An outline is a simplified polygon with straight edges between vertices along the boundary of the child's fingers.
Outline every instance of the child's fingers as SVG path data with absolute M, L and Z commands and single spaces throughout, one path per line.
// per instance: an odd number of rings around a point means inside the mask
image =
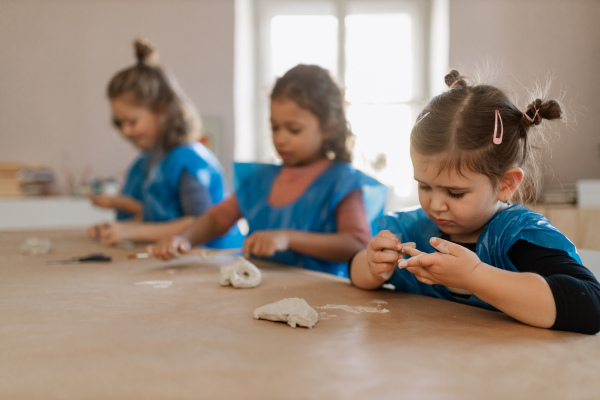
M 398 262 L 398 268 L 417 267 L 427 267 L 433 265 L 435 262 L 435 254 L 430 254 L 421 252 L 421 253 L 414 256 L 408 259 L 401 258 Z
M 426 270 L 422 269 L 419 269 L 419 271 L 409 271 L 415 275 L 416 279 L 425 284 L 429 285 L 433 285 L 434 283 L 434 281 L 427 277 L 421 272 Z
M 382 230 L 374 237 L 379 238 L 387 238 L 392 239 L 398 241 L 398 240 L 397 236 L 392 233 L 391 231 L 387 230 Z
M 434 282 L 433 277 L 429 271 L 428 268 L 421 266 L 412 266 L 410 265 L 405 267 L 406 270 L 413 274 L 416 278 L 418 280 L 423 283 L 428 284 L 430 285 L 435 283 Z
M 427 254 L 413 247 L 404 245 L 402 249 L 402 253 L 410 256 L 413 257 L 423 254 Z
M 154 254 L 155 248 L 155 246 L 153 245 L 150 245 L 146 246 L 146 253 L 151 257 L 155 257 L 155 252 Z
M 388 263 L 379 263 L 369 262 L 369 268 L 372 274 L 377 277 L 381 277 L 384 280 L 388 280 L 396 269 L 396 262 Z
M 252 241 L 249 251 L 249 254 L 256 256 L 263 256 L 263 246 L 260 240 L 255 240 Z
M 165 244 L 161 242 L 159 242 L 154 245 L 147 246 L 146 248 L 146 252 L 152 257 L 158 259 L 167 260 L 169 259 L 167 251 L 165 249 Z
M 87 237 L 93 239 L 97 239 L 99 236 L 99 230 L 98 226 L 91 226 L 93 227 L 88 227 L 86 230 Z
M 242 248 L 242 252 L 244 255 L 244 257 L 248 258 L 250 255 L 252 247 L 254 240 L 254 236 L 248 236 L 244 241 Z
M 400 256 L 397 251 L 388 249 L 384 249 L 381 251 L 377 251 L 372 253 L 370 259 L 371 262 L 385 264 L 391 264 L 393 265 L 397 263 Z
M 384 249 L 390 249 L 400 251 L 402 247 L 401 243 L 395 235 L 388 231 L 382 231 L 374 237 L 369 244 L 372 250 L 378 251 Z
M 430 244 L 440 252 L 446 254 L 450 254 L 450 245 L 454 245 L 452 243 L 442 239 L 434 237 L 433 236 L 430 240 Z
M 401 254 L 407 254 L 405 250 L 406 249 L 416 249 L 416 243 L 414 242 L 408 242 L 406 243 L 402 243 L 402 248 L 400 251 Z
M 381 274 L 382 279 L 386 280 L 387 281 L 392 275 L 394 271 L 395 270 L 386 270 L 388 271 L 383 271 Z
M 171 257 L 176 258 L 180 256 L 179 247 L 179 246 L 176 242 L 172 241 L 169 245 L 167 249 L 168 255 Z
M 189 241 L 185 240 L 186 241 L 181 241 L 177 246 L 179 252 L 184 253 L 186 253 L 190 251 L 191 249 L 191 245 Z

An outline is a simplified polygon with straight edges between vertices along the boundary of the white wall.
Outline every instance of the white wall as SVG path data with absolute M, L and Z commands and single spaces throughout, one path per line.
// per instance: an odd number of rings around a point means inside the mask
M 69 169 L 79 177 L 87 166 L 92 167 L 93 174 L 102 176 L 122 174 L 137 153 L 110 125 L 110 114 L 104 91 L 109 79 L 118 70 L 134 63 L 132 40 L 141 33 L 157 46 L 164 65 L 173 72 L 202 115 L 222 118 L 223 127 L 224 165 L 228 169 L 232 158 L 233 116 L 233 64 L 234 0 L 72 0 L 0 0 L 0 161 L 14 161 L 49 164 L 59 176 L 59 189 L 64 189 L 65 168 Z
M 568 123 L 561 125 L 551 144 L 551 150 L 545 153 L 545 162 L 552 170 L 545 175 L 545 184 L 571 183 L 584 178 L 600 179 L 600 42 L 600 0 L 450 0 L 450 36 L 449 65 L 466 75 L 474 74 L 476 64 L 480 65 L 489 59 L 497 69 L 497 80 L 502 88 L 514 90 L 520 99 L 517 105 L 524 110 L 527 104 L 527 88 L 532 88 L 535 80 L 544 81 L 548 73 L 554 77 L 548 97 L 553 98 L 561 97 L 568 113 Z
M 224 166 L 229 168 L 233 152 L 234 0 L 0 0 L 0 161 L 16 161 L 47 164 L 57 172 L 63 189 L 65 166 L 78 175 L 89 165 L 96 175 L 122 174 L 136 153 L 110 126 L 105 90 L 107 82 L 116 71 L 133 63 L 132 39 L 142 33 L 157 45 L 164 63 L 178 78 L 182 86 L 198 107 L 202 115 L 221 117 L 223 122 Z M 599 142 L 600 104 L 600 0 L 450 0 L 450 65 L 467 74 L 473 74 L 474 65 L 490 58 L 498 67 L 498 77 L 502 87 L 515 89 L 520 98 L 519 107 L 526 106 L 527 90 L 536 78 L 544 78 L 549 72 L 555 76 L 550 95 L 556 97 L 564 91 L 564 101 L 570 114 L 570 123 L 560 129 L 560 140 L 555 140 L 546 158 L 555 175 L 554 182 L 570 183 L 579 178 L 600 178 Z

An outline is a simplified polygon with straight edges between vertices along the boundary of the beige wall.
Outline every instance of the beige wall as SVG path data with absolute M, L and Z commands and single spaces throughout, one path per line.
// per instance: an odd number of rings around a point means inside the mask
M 548 96 L 554 98 L 561 97 L 568 113 L 568 124 L 561 124 L 551 143 L 551 149 L 544 154 L 545 162 L 552 170 L 545 175 L 546 184 L 569 184 L 581 178 L 600 179 L 600 42 L 600 0 L 450 0 L 450 40 L 449 65 L 466 75 L 474 73 L 476 64 L 483 65 L 488 59 L 497 70 L 496 82 L 506 89 L 514 90 L 520 100 L 517 105 L 524 109 L 528 101 L 527 88 L 532 88 L 535 80 L 544 81 L 549 74 L 554 77 Z
M 144 34 L 157 45 L 165 64 L 177 77 L 202 114 L 221 118 L 223 123 L 224 163 L 227 169 L 232 157 L 233 119 L 233 62 L 234 0 L 0 0 L 0 161 L 8 160 L 48 164 L 59 174 L 60 188 L 64 189 L 65 166 L 78 175 L 89 165 L 97 176 L 122 174 L 135 155 L 135 151 L 119 137 L 109 124 L 109 110 L 104 94 L 106 83 L 113 73 L 133 62 L 131 42 L 136 34 Z M 547 151 L 545 157 L 555 176 L 554 182 L 570 183 L 579 178 L 600 178 L 600 113 L 600 77 L 600 1 L 593 0 L 450 0 L 450 65 L 467 74 L 473 74 L 475 65 L 490 60 L 498 68 L 497 83 L 516 91 L 520 98 L 519 107 L 526 106 L 527 90 L 537 77 L 543 79 L 549 73 L 555 75 L 549 96 L 559 96 L 564 92 L 564 101 L 570 114 L 570 124 L 560 127 L 558 140 L 553 140 L 551 157 Z
M 223 124 L 224 142 L 228 144 L 224 164 L 230 164 L 233 132 L 233 44 L 234 0 L 15 0 L 0 0 L 0 161 L 11 160 L 30 163 L 43 163 L 52 167 L 59 176 L 60 188 L 64 189 L 65 167 L 79 176 L 88 165 L 96 175 L 122 175 L 137 152 L 117 134 L 110 124 L 109 108 L 105 96 L 106 83 L 116 71 L 134 63 L 132 40 L 138 34 L 144 35 L 157 45 L 164 65 L 174 73 L 184 89 L 203 115 L 220 117 Z

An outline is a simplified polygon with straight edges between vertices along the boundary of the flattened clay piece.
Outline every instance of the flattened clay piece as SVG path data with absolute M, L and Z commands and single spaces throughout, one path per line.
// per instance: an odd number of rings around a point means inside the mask
M 311 328 L 318 322 L 318 314 L 304 299 L 296 298 L 287 298 L 277 302 L 256 308 L 253 313 L 255 319 L 263 319 L 273 321 L 287 322 L 291 327 L 295 328 L 296 325 Z
M 20 248 L 22 254 L 31 255 L 43 255 L 49 253 L 52 246 L 50 239 L 33 237 L 30 237 L 23 241 Z
M 223 286 L 227 286 L 231 285 L 236 288 L 252 288 L 258 286 L 261 281 L 261 272 L 256 266 L 244 258 L 239 256 L 233 264 L 222 266 L 220 270 L 220 278 L 219 283 Z

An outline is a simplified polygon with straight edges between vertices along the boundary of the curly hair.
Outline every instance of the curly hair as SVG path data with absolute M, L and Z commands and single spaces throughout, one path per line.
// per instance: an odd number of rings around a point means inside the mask
M 311 65 L 299 64 L 286 72 L 283 76 L 277 79 L 270 96 L 271 100 L 285 97 L 295 102 L 301 107 L 309 111 L 316 116 L 322 129 L 327 130 L 330 134 L 328 138 L 324 140 L 322 150 L 324 155 L 333 160 L 347 162 L 351 162 L 351 140 L 353 136 L 346 118 L 342 92 L 327 70 L 317 65 Z

